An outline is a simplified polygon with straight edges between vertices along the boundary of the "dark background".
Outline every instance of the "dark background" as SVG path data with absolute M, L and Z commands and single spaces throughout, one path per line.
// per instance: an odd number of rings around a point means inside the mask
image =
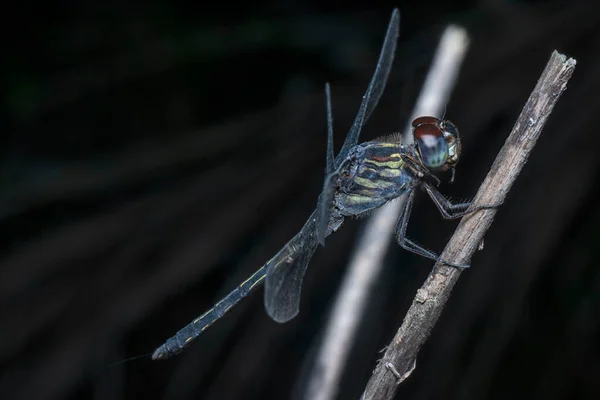
M 441 191 L 462 200 L 475 194 L 554 48 L 578 60 L 577 69 L 531 156 L 486 237 L 485 249 L 473 258 L 473 268 L 463 274 L 437 326 L 419 356 L 415 372 L 399 389 L 401 399 L 591 399 L 600 397 L 600 268 L 600 211 L 597 198 L 600 167 L 600 19 L 595 1 L 542 2 L 486 0 L 477 2 L 346 2 L 344 7 L 323 2 L 151 2 L 141 6 L 123 2 L 39 4 L 23 1 L 4 14 L 2 137 L 0 147 L 0 225 L 3 233 L 0 257 L 0 397 L 4 399 L 288 399 L 302 393 L 328 313 L 362 221 L 350 221 L 317 252 L 306 275 L 300 315 L 285 325 L 276 324 L 264 314 L 261 288 L 235 308 L 181 355 L 163 363 L 143 358 L 116 364 L 112 362 L 148 353 L 242 281 L 278 250 L 301 226 L 314 207 L 322 184 L 325 155 L 325 113 L 323 83 L 332 82 L 337 144 L 342 142 L 372 73 L 392 7 L 401 7 L 400 45 L 388 87 L 362 138 L 367 139 L 403 129 L 444 26 L 451 21 L 467 27 L 473 41 L 446 113 L 462 132 L 463 150 L 455 185 L 442 184 Z M 341 383 L 339 399 L 357 399 L 432 264 L 395 246 L 387 257 Z M 429 200 L 421 196 L 408 229 L 412 238 L 440 251 L 457 224 L 442 220 Z

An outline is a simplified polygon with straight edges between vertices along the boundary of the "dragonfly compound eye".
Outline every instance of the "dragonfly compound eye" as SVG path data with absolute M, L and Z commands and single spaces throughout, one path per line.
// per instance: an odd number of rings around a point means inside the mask
M 433 117 L 421 117 L 413 121 L 413 134 L 424 166 L 428 168 L 435 169 L 444 167 L 449 157 L 449 149 L 448 142 L 444 135 L 439 123 L 439 120 Z
M 446 164 L 446 168 L 450 168 L 455 166 L 460 156 L 461 150 L 461 143 L 458 129 L 456 127 L 452 122 L 446 120 L 441 122 L 440 127 L 443 132 L 443 135 L 446 140 L 448 147 L 448 158 Z

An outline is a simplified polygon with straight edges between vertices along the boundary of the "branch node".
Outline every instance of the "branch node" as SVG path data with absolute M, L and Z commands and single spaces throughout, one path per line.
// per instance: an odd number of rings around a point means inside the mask
M 422 304 L 426 302 L 428 299 L 429 295 L 426 289 L 420 288 L 420 290 L 419 288 L 415 297 L 415 301 Z

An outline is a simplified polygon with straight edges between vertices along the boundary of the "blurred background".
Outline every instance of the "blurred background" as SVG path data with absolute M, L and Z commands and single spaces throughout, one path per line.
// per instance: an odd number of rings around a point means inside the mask
M 451 22 L 467 27 L 472 43 L 446 113 L 462 132 L 463 154 L 454 185 L 442 184 L 441 191 L 459 200 L 474 196 L 554 49 L 578 59 L 577 69 L 531 156 L 486 237 L 484 250 L 475 255 L 417 361 L 416 371 L 398 390 L 401 399 L 591 399 L 600 397 L 600 209 L 598 205 L 600 127 L 600 19 L 595 1 L 479 1 L 444 2 L 329 2 L 148 2 L 144 5 L 121 2 L 21 2 L 4 17 L 9 29 L 3 45 L 0 162 L 0 304 L 0 397 L 7 399 L 284 399 L 301 397 L 331 305 L 364 220 L 351 220 L 316 253 L 306 275 L 300 314 L 288 324 L 273 323 L 264 312 L 261 288 L 226 315 L 182 354 L 162 363 L 143 358 L 121 363 L 117 361 L 148 353 L 248 277 L 298 231 L 314 207 L 322 185 L 326 134 L 323 83 L 331 81 L 337 145 L 342 143 L 370 79 L 393 6 L 401 9 L 401 32 L 393 72 L 381 102 L 363 132 L 363 141 L 403 129 L 444 27 Z M 367 312 L 341 382 L 338 399 L 357 399 L 433 263 L 392 246 L 383 273 L 367 303 Z M 443 220 L 427 196 L 419 196 L 408 235 L 440 252 L 457 224 Z

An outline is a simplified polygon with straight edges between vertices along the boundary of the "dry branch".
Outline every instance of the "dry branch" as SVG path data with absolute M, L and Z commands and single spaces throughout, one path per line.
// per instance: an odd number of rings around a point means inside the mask
M 496 159 L 474 200 L 474 205 L 501 203 L 524 165 L 559 97 L 566 88 L 566 84 L 574 71 L 576 61 L 554 51 L 537 84 L 524 107 L 511 133 Z M 417 354 L 429 335 L 439 316 L 461 271 L 436 262 L 432 272 L 424 284 L 418 291 L 398 331 L 372 375 L 361 399 L 392 399 L 399 384 L 410 375 L 415 366 Z M 492 209 L 477 212 L 463 219 L 440 257 L 456 264 L 468 264 L 471 257 L 478 247 L 492 222 L 497 210 Z

